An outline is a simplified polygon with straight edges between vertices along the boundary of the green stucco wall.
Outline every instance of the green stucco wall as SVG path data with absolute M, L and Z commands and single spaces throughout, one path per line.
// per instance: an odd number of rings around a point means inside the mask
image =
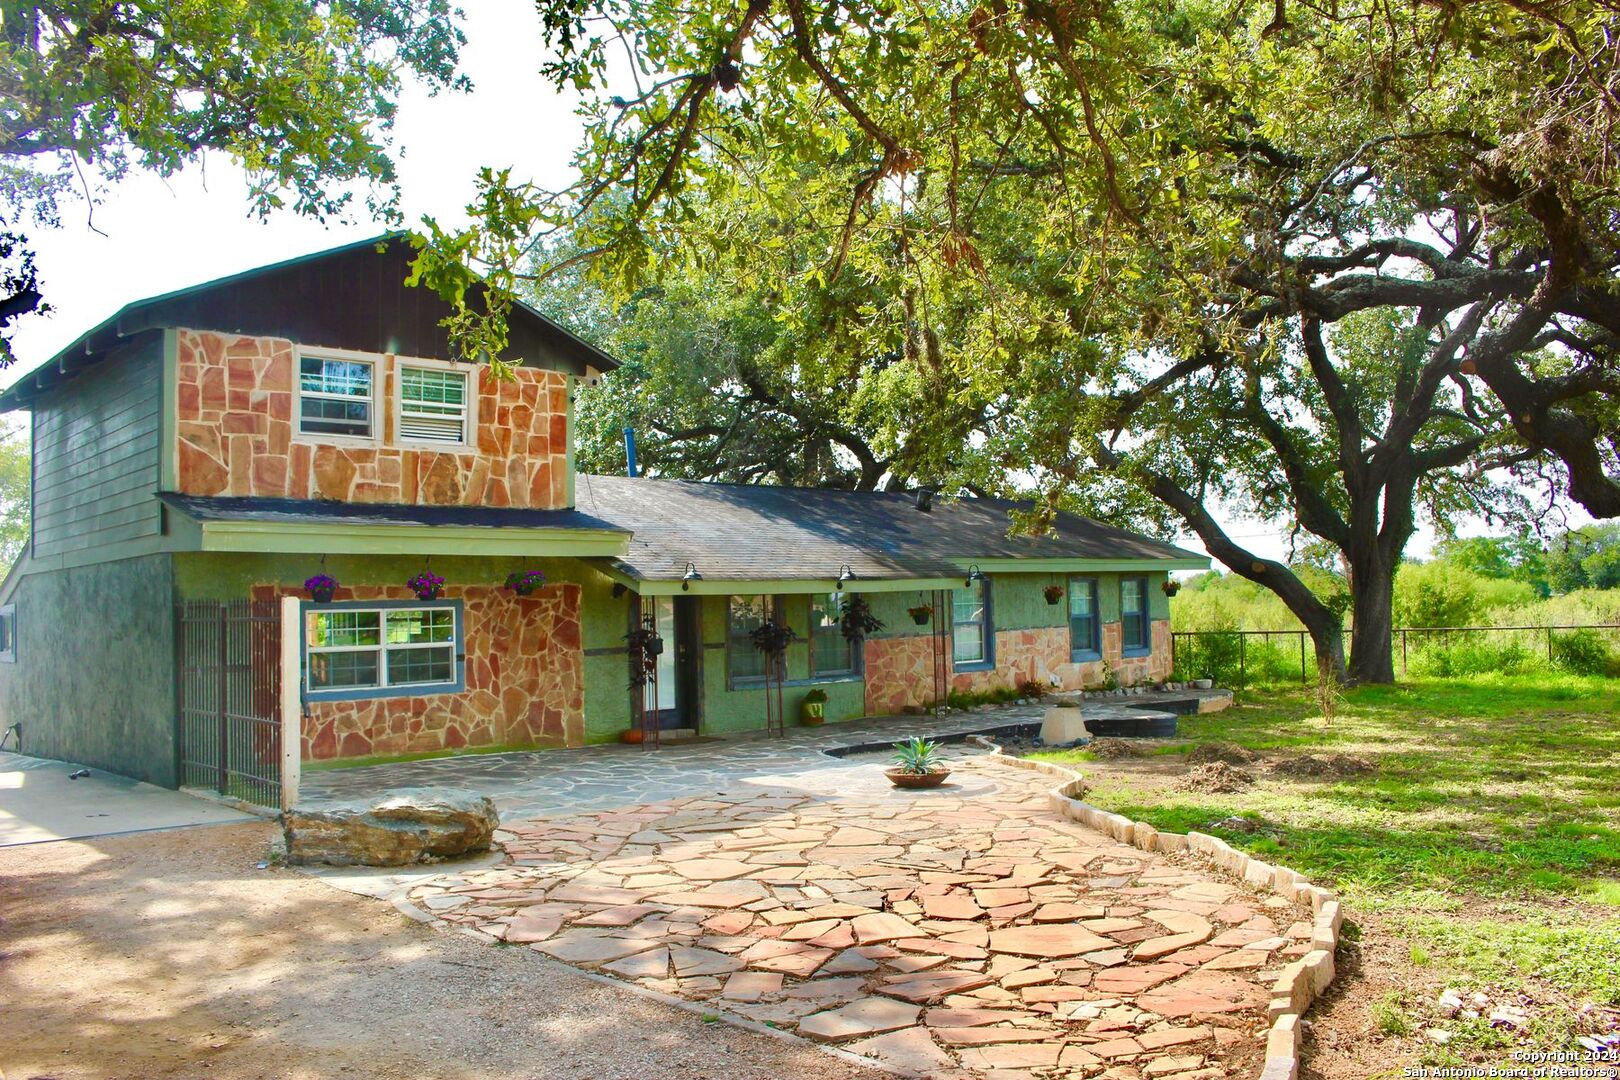
M 631 712 L 624 638 L 638 599 L 632 592 L 613 597 L 613 582 L 587 561 L 572 559 L 517 560 L 479 557 L 435 557 L 430 566 L 452 583 L 498 584 L 518 566 L 543 570 L 550 580 L 578 583 L 581 588 L 581 631 L 585 687 L 585 741 L 613 741 L 631 724 Z M 232 599 L 246 597 L 253 585 L 275 584 L 297 588 L 306 577 L 323 570 L 346 584 L 401 584 L 423 567 L 420 557 L 329 556 L 323 566 L 316 557 L 202 553 L 175 556 L 175 591 L 182 599 Z M 700 732 L 717 734 L 764 729 L 766 719 L 765 691 L 758 687 L 730 688 L 727 667 L 727 597 L 698 597 L 701 637 L 698 710 Z M 796 724 L 803 696 L 815 686 L 828 693 L 825 716 L 831 722 L 862 717 L 866 709 L 865 683 L 861 677 L 814 678 L 810 672 L 809 595 L 784 596 L 789 623 L 801 636 L 787 653 L 788 682 L 782 694 L 789 725 Z M 1065 574 L 991 574 L 993 628 L 998 631 L 1066 625 L 1067 604 L 1047 605 L 1042 588 L 1067 581 Z M 933 596 L 910 591 L 865 594 L 875 615 L 887 624 L 877 637 L 928 633 L 913 624 L 905 609 Z M 1099 597 L 1105 623 L 1118 620 L 1118 574 L 1100 574 Z M 1154 619 L 1168 618 L 1168 600 L 1159 587 L 1166 574 L 1149 573 L 1150 610 Z
M 716 733 L 764 729 L 766 716 L 765 692 L 758 688 L 730 689 L 727 673 L 727 597 L 711 596 L 702 598 L 703 655 L 702 688 L 702 731 Z M 791 594 L 782 598 L 790 626 L 802 636 L 786 652 L 788 682 L 782 693 L 789 723 L 796 723 L 801 699 L 815 685 L 828 693 L 825 714 L 829 721 L 858 718 L 865 713 L 865 686 L 863 678 L 813 679 L 810 673 L 808 631 L 811 597 Z M 1049 584 L 1066 584 L 1068 574 L 990 574 L 994 632 L 1067 625 L 1067 601 L 1050 606 L 1042 593 Z M 929 630 L 914 625 L 906 609 L 935 599 L 932 593 L 902 591 L 865 594 L 874 615 L 886 624 L 874 637 L 928 634 Z M 1119 621 L 1119 574 L 1097 574 L 1102 622 Z M 1147 573 L 1150 617 L 1156 620 L 1168 619 L 1168 599 L 1160 587 L 1168 575 L 1163 571 Z
M 12 598 L 16 608 L 17 662 L 0 664 L 0 727 L 21 723 L 24 753 L 72 761 L 168 787 L 178 784 L 175 737 L 173 596 L 170 556 L 154 555 L 69 569 L 30 573 L 19 581 Z

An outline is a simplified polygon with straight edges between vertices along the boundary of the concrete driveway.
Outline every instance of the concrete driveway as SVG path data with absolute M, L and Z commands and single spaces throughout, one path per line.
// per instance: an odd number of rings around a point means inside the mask
M 70 781 L 69 775 L 83 766 L 0 751 L 0 847 L 210 824 L 256 820 L 251 815 L 179 792 L 97 770 L 88 777 Z

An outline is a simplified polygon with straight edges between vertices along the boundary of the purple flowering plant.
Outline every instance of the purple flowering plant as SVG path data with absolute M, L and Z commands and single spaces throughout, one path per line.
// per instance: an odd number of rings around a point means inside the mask
M 304 587 L 316 602 L 330 602 L 339 584 L 336 579 L 324 573 L 319 573 L 305 580 Z
M 528 596 L 542 587 L 547 581 L 546 575 L 539 570 L 522 571 L 514 571 L 508 575 L 504 587 L 520 596 Z
M 425 568 L 423 571 L 406 582 L 407 587 L 412 590 L 418 599 L 426 601 L 437 599 L 441 592 L 445 583 L 445 579 Z

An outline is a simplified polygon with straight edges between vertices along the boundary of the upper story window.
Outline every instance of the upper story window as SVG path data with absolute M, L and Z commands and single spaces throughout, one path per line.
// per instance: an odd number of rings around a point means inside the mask
M 299 405 L 298 430 L 301 434 L 336 435 L 370 440 L 375 437 L 374 391 L 376 368 L 372 361 L 304 353 L 299 359 Z
M 1140 655 L 1150 651 L 1147 580 L 1143 577 L 1122 577 L 1120 581 L 1120 602 L 1122 633 L 1122 649 L 1126 655 Z
M 957 668 L 991 664 L 990 588 L 988 579 L 979 579 L 963 588 L 952 590 L 953 660 Z
M 305 611 L 306 690 L 311 698 L 341 699 L 446 693 L 461 690 L 461 614 L 459 601 L 424 604 L 347 604 L 314 606 Z
M 1092 660 L 1100 658 L 1100 631 L 1098 580 L 1094 577 L 1074 577 L 1069 580 L 1068 591 L 1069 619 L 1071 642 L 1071 661 Z
M 845 593 L 835 591 L 812 598 L 810 613 L 812 672 L 818 676 L 836 676 L 853 674 L 856 670 L 856 655 L 852 642 L 844 635 L 841 621 L 844 613 Z
M 397 436 L 399 441 L 465 446 L 471 443 L 472 419 L 472 400 L 469 391 L 469 376 L 466 370 L 401 362 L 398 373 L 399 397 Z

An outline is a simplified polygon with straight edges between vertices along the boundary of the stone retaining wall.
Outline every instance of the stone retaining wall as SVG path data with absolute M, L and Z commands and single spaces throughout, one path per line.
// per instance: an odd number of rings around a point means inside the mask
M 1082 775 L 1059 764 L 1006 755 L 996 744 L 982 735 L 968 738 L 993 751 L 994 759 L 1009 765 L 1042 772 L 1064 781 L 1048 793 L 1049 806 L 1059 814 L 1147 852 L 1192 852 L 1205 856 L 1215 867 L 1256 887 L 1267 888 L 1290 901 L 1310 904 L 1314 918 L 1311 952 L 1287 965 L 1273 986 L 1268 1013 L 1270 1021 L 1264 1066 L 1257 1080 L 1297 1080 L 1300 1074 L 1301 1017 L 1332 982 L 1343 914 L 1339 899 L 1333 891 L 1311 883 L 1296 871 L 1263 862 L 1235 849 L 1217 837 L 1197 832 L 1169 833 L 1088 804 L 1070 793 L 1084 790 Z

